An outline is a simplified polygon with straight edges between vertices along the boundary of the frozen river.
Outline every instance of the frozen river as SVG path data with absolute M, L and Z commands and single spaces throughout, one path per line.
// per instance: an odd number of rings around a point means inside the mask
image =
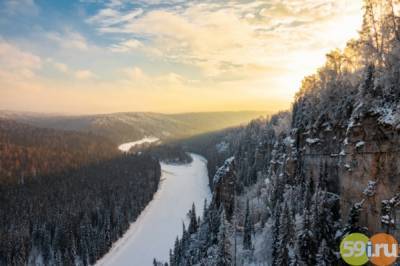
M 194 154 L 190 154 L 193 160 L 190 164 L 180 165 L 173 165 L 161 163 L 162 174 L 161 179 L 160 186 L 153 199 L 143 211 L 135 222 L 131 224 L 129 229 L 122 238 L 115 243 L 112 248 L 102 259 L 98 261 L 97 265 L 122 266 L 151 266 L 154 258 L 167 262 L 169 257 L 169 249 L 172 248 L 177 235 L 181 236 L 182 230 L 182 222 L 188 223 L 187 214 L 193 202 L 196 204 L 196 211 L 198 216 L 202 215 L 203 209 L 204 199 L 210 200 L 211 195 L 208 183 L 207 161 L 202 156 Z

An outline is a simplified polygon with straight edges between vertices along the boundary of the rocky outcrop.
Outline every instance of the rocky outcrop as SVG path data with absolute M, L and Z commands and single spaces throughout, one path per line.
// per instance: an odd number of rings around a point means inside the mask
M 325 183 L 327 190 L 340 195 L 340 212 L 342 221 L 346 221 L 352 206 L 356 203 L 361 203 L 360 225 L 367 227 L 372 233 L 384 230 L 382 222 L 382 201 L 393 198 L 400 190 L 400 131 L 394 127 L 380 122 L 376 115 L 368 114 L 359 119 L 350 121 L 348 127 L 332 126 L 328 123 L 323 124 L 313 130 L 296 132 L 298 152 L 298 166 L 304 175 L 312 178 L 316 184 Z M 391 224 L 391 228 L 395 231 L 400 231 L 400 215 L 396 217 L 394 209 Z M 395 223 L 399 224 L 397 229 Z
M 226 214 L 228 220 L 230 220 L 234 210 L 235 185 L 236 173 L 235 168 L 234 157 L 230 157 L 232 158 L 227 159 L 222 167 L 219 168 L 214 177 L 213 184 L 213 203 L 218 207 L 223 206 L 225 210 Z

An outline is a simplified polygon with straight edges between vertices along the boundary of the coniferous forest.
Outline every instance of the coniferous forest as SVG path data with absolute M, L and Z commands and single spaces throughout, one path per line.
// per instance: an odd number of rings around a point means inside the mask
M 363 0 L 362 25 L 356 38 L 349 40 L 343 49 L 336 49 L 328 53 L 324 64 L 312 74 L 304 78 L 289 109 L 226 129 L 219 129 L 233 124 L 236 119 L 230 121 L 232 113 L 213 118 L 213 113 L 201 114 L 194 113 L 162 115 L 149 113 L 133 114 L 121 113 L 106 115 L 59 118 L 36 118 L 24 125 L 27 118 L 12 119 L 0 118 L 0 265 L 92 265 L 109 253 L 113 245 L 120 240 L 152 200 L 165 180 L 173 189 L 164 193 L 167 199 L 177 195 L 180 201 L 204 184 L 203 195 L 209 196 L 202 207 L 191 203 L 185 218 L 181 216 L 182 230 L 165 250 L 165 258 L 157 258 L 164 252 L 154 251 L 153 266 L 211 266 L 250 265 L 317 266 L 346 265 L 340 254 L 340 241 L 351 233 L 360 232 L 369 237 L 376 233 L 385 232 L 400 238 L 400 0 Z M 152 79 L 139 68 L 121 70 L 129 74 L 154 90 L 158 89 L 157 81 L 170 82 L 181 90 L 182 78 L 172 73 Z M 113 1 L 102 15 L 108 18 L 102 25 L 104 32 L 116 30 L 109 26 L 148 15 L 146 11 L 125 15 L 122 20 L 112 20 L 108 16 L 122 15 L 124 10 L 111 10 L 124 1 Z M 192 44 L 183 41 L 185 34 L 172 34 L 156 40 L 158 42 L 178 38 L 180 47 L 176 51 L 166 44 L 174 61 L 191 47 L 204 49 L 202 39 Z M 144 38 L 110 46 L 110 53 L 132 51 L 150 45 L 151 33 Z M 208 78 L 225 80 L 238 64 L 222 61 L 223 76 L 214 76 L 218 71 L 211 66 Z M 187 21 L 161 12 L 162 18 L 174 20 L 164 30 Z M 194 53 L 184 59 L 185 63 L 194 61 L 203 66 L 207 62 Z M 189 173 L 210 183 L 183 183 Z M 117 146 L 126 141 L 138 142 L 128 151 L 118 151 Z M 99 77 L 86 70 L 73 76 L 87 79 Z M 177 202 L 163 202 L 171 215 L 175 214 Z M 148 226 L 163 229 L 166 218 Z M 201 4 L 199 8 L 184 15 L 192 17 L 205 7 Z M 247 20 L 255 23 L 261 11 L 255 16 L 245 16 Z M 200 27 L 191 30 L 190 37 L 202 32 Z M 217 34 L 213 34 L 220 54 L 224 51 L 219 45 Z M 163 50 L 151 49 L 152 56 L 161 55 Z M 86 21 L 95 24 L 101 15 Z M 155 16 L 146 21 L 162 23 Z M 189 22 L 183 26 L 183 32 L 191 27 Z M 177 182 L 187 185 L 179 191 Z M 186 83 L 197 84 L 198 80 L 192 79 Z M 131 84 L 127 79 L 117 84 Z M 220 131 L 203 133 L 213 128 Z M 50 34 L 55 41 L 60 36 Z M 46 64 L 56 64 L 49 58 Z M 166 233 L 154 229 L 154 234 Z M 215 16 L 206 16 L 211 21 Z
M 120 154 L 113 143 L 103 138 L 91 135 L 36 128 L 7 121 L 0 121 L 1 151 L 0 169 L 2 174 L 0 192 L 0 265 L 91 265 L 109 250 L 112 244 L 123 234 L 152 198 L 158 187 L 161 173 L 158 160 L 144 153 L 139 155 L 127 154 Z

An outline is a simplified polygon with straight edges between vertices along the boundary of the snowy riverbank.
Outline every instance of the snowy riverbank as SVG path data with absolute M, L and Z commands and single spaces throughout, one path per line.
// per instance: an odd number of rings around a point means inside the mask
M 194 201 L 196 207 L 197 215 L 202 215 L 204 199 L 210 200 L 211 195 L 208 183 L 208 175 L 206 163 L 206 159 L 201 156 L 194 154 L 190 154 L 193 160 L 190 164 L 182 165 L 172 165 L 161 163 L 162 173 L 160 186 L 153 199 L 121 239 L 116 242 L 111 249 L 102 259 L 98 261 L 97 265 L 140 266 L 152 265 L 153 258 L 155 257 L 159 260 L 168 261 L 169 249 L 173 246 L 176 236 L 181 234 L 183 220 L 187 226 L 188 222 L 186 215 Z
M 128 152 L 132 147 L 146 143 L 151 143 L 159 141 L 159 138 L 153 137 L 144 137 L 143 139 L 136 141 L 122 144 L 117 148 L 121 151 L 124 152 Z

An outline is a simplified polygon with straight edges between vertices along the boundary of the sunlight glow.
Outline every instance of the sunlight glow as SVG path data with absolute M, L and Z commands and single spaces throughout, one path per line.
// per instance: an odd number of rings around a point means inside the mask
M 172 2 L 168 5 L 148 4 L 144 6 L 121 1 L 117 3 L 90 1 L 78 1 L 75 5 L 88 12 L 76 13 L 75 8 L 66 15 L 67 19 L 61 27 L 49 27 L 50 20 L 55 19 L 50 13 L 45 24 L 40 18 L 45 9 L 58 9 L 57 5 L 32 0 L 36 7 L 35 12 L 25 18 L 35 25 L 33 32 L 23 30 L 23 23 L 15 19 L 18 13 L 5 11 L 8 20 L 0 25 L 0 109 L 17 109 L 46 112 L 90 113 L 127 111 L 183 112 L 188 111 L 239 110 L 251 109 L 264 110 L 289 108 L 294 95 L 304 77 L 313 73 L 324 64 L 325 54 L 335 48 L 343 48 L 348 40 L 356 36 L 362 21 L 361 0 L 335 0 L 255 1 L 246 4 L 239 1 L 220 1 L 198 5 L 190 3 Z M 13 36 L 8 29 L 15 29 Z

